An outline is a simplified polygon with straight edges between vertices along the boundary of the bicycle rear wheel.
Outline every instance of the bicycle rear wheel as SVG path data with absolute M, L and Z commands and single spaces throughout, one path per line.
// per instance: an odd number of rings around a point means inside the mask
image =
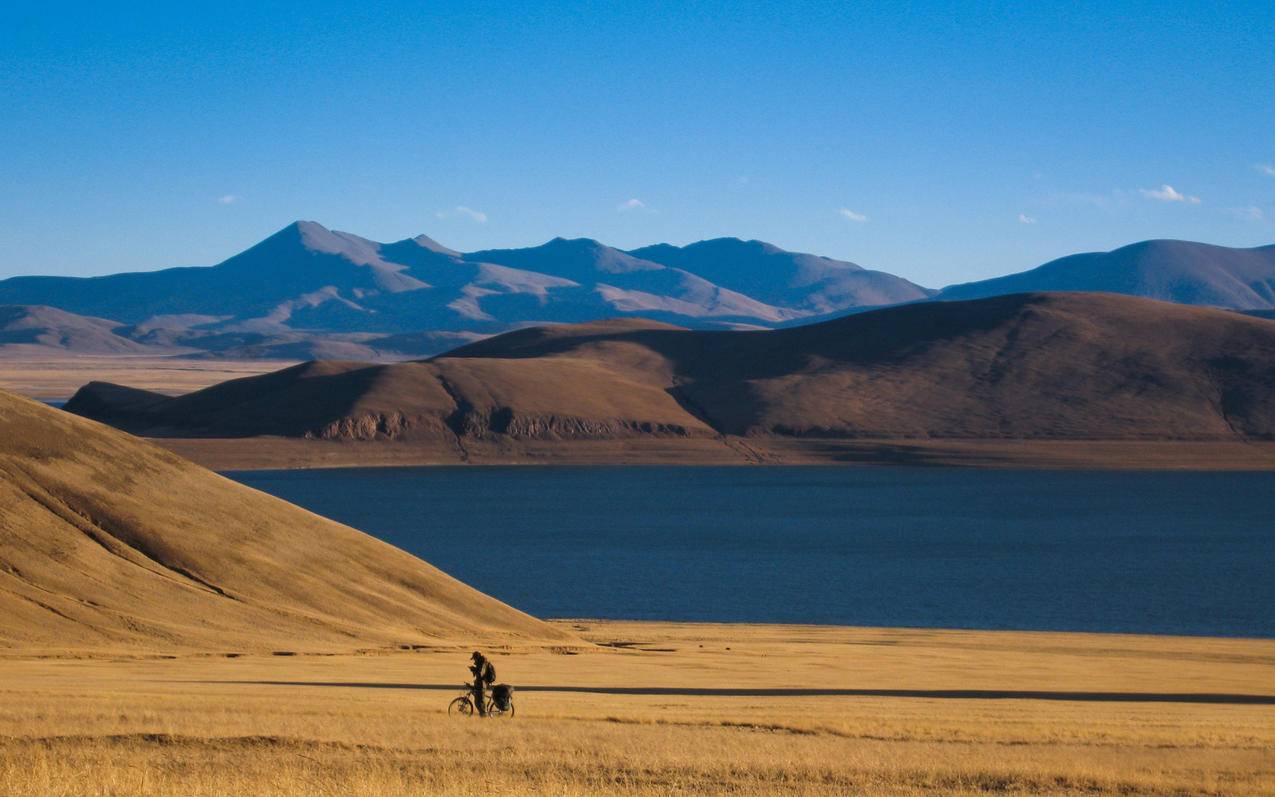
M 507 709 L 502 710 L 496 707 L 494 703 L 488 706 L 488 716 L 493 717 L 499 717 L 512 718 L 515 712 L 514 708 L 514 704 L 510 701 Z

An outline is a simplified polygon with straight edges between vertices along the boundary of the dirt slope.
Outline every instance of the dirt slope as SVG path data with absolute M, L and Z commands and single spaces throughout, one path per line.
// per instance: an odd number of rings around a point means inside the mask
M 484 639 L 508 641 L 561 639 L 565 634 L 464 585 L 426 563 L 362 533 L 224 479 L 155 446 L 99 424 L 0 391 L 0 650 L 185 649 L 216 651 L 307 651 Z

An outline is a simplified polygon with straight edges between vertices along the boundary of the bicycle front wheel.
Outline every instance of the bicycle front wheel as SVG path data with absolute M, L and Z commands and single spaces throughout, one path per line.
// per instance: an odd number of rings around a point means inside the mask
M 474 706 L 470 698 L 464 696 L 453 699 L 448 707 L 448 716 L 472 716 L 474 712 Z

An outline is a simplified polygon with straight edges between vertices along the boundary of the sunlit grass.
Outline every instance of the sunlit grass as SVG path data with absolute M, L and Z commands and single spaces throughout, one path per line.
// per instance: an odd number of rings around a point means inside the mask
M 496 653 L 502 679 L 564 691 L 520 691 L 516 720 L 448 719 L 444 709 L 463 673 L 464 651 L 352 656 L 0 661 L 0 793 L 7 795 L 252 795 L 775 794 L 1030 794 L 1265 795 L 1275 793 L 1275 706 L 1157 702 L 836 696 L 695 695 L 706 684 L 772 689 L 822 682 L 830 687 L 926 688 L 1080 689 L 1260 694 L 1275 693 L 1270 677 L 1275 643 L 1257 641 L 899 631 L 589 624 L 584 633 L 594 639 L 641 639 L 638 649 L 569 655 L 530 649 Z M 656 687 L 675 694 L 598 694 L 570 689 Z

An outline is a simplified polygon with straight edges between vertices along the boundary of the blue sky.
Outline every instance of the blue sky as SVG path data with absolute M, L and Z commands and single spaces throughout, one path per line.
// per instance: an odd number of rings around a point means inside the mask
M 934 286 L 1020 270 L 1060 255 L 1162 236 L 1249 247 L 1275 240 L 1275 5 L 1255 4 L 1044 4 L 656 3 L 555 4 L 311 3 L 292 5 L 225 2 L 213 5 L 9 4 L 0 36 L 0 274 L 94 274 L 215 263 L 299 217 L 386 241 L 423 232 L 458 249 L 532 245 L 557 235 L 594 237 L 620 247 L 733 235 L 851 260 Z

